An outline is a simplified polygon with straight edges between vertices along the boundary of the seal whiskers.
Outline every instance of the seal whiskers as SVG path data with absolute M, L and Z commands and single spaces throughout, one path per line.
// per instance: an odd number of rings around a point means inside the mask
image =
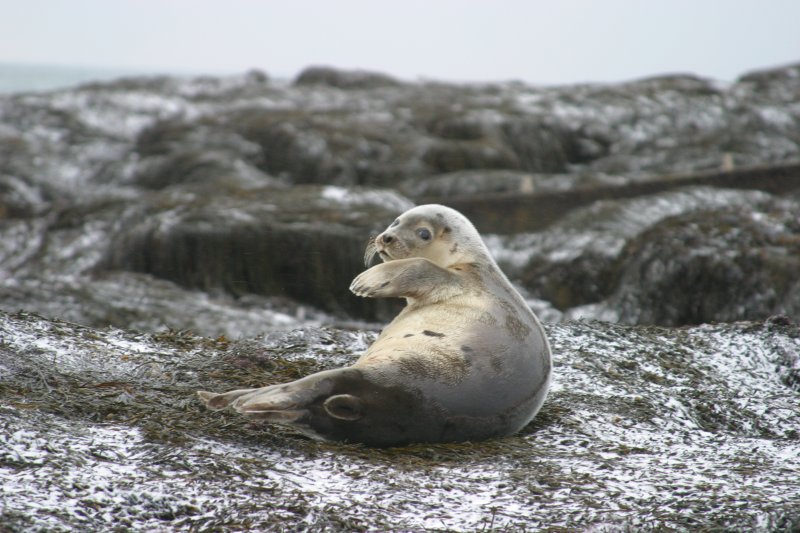
M 364 262 L 365 266 L 369 267 L 375 255 L 378 253 L 377 246 L 375 239 L 378 236 L 376 235 L 370 237 L 367 243 L 366 248 L 364 254 Z

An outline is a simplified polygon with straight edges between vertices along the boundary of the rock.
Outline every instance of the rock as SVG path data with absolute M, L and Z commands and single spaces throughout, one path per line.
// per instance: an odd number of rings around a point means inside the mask
M 128 170 L 133 184 L 150 189 L 159 189 L 178 184 L 251 187 L 269 185 L 277 187 L 282 183 L 264 173 L 259 167 L 263 167 L 263 152 L 256 143 L 246 140 L 240 135 L 216 124 L 211 120 L 198 124 L 193 124 L 181 119 L 166 119 L 157 122 L 144 130 L 136 137 L 135 158 L 132 170 Z M 119 166 L 129 164 L 124 161 L 121 165 L 104 168 L 102 177 L 96 175 L 95 180 L 109 182 L 124 172 Z
M 577 147 L 571 145 L 578 142 L 566 128 L 553 119 L 506 117 L 499 119 L 495 117 L 482 117 L 478 114 L 464 116 L 459 109 L 440 106 L 426 126 L 430 133 L 440 138 L 424 153 L 423 160 L 435 173 L 443 173 L 474 169 L 516 169 L 529 172 L 556 173 L 565 171 L 569 160 L 580 158 Z
M 41 211 L 45 203 L 43 198 L 42 191 L 37 187 L 33 186 L 25 180 L 14 176 L 0 174 L 0 220 L 8 218 L 26 218 L 34 216 L 37 212 Z
M 166 156 L 180 151 L 211 149 L 226 153 L 233 157 L 242 159 L 255 164 L 261 164 L 263 157 L 260 147 L 256 143 L 249 141 L 210 118 L 204 121 L 192 123 L 180 118 L 172 118 L 159 120 L 139 133 L 135 141 L 134 151 L 139 157 L 146 158 L 150 156 Z
M 501 131 L 518 160 L 517 168 L 530 172 L 549 173 L 558 173 L 566 171 L 568 163 L 577 161 L 585 158 L 584 154 L 579 154 L 578 141 L 566 127 L 559 124 L 552 118 L 548 120 L 527 118 L 511 120 L 501 125 Z
M 474 141 L 479 140 L 487 136 L 490 132 L 492 128 L 492 122 L 488 121 L 478 113 L 466 114 L 462 110 L 456 109 L 449 112 L 444 110 L 434 114 L 423 127 L 434 136 L 443 139 L 461 141 Z
M 780 314 L 800 317 L 800 202 L 774 201 L 751 210 L 731 209 L 706 210 L 667 219 L 630 241 L 621 254 L 619 287 L 604 306 L 617 311 L 620 322 L 632 324 L 652 324 L 675 325 L 755 319 Z
M 135 300 L 135 287 L 152 296 L 160 289 L 193 310 L 200 306 L 199 290 L 208 290 L 235 313 L 247 314 L 252 307 L 237 308 L 241 299 L 275 302 L 277 314 L 372 318 L 383 317 L 377 308 L 337 306 L 351 296 L 344 292 L 370 228 L 385 225 L 393 210 L 352 206 L 346 199 L 380 189 L 401 189 L 419 202 L 445 201 L 464 211 L 484 233 L 545 231 L 538 236 L 492 237 L 502 257 L 527 257 L 508 271 L 526 286 L 531 300 L 548 299 L 558 307 L 548 317 L 589 305 L 608 318 L 603 302 L 617 291 L 619 250 L 653 225 L 640 220 L 621 231 L 631 213 L 611 213 L 629 204 L 644 212 L 679 214 L 658 204 L 678 182 L 760 189 L 782 195 L 797 179 L 800 133 L 795 66 L 747 75 L 731 86 L 680 74 L 622 84 L 546 88 L 516 83 L 469 85 L 393 82 L 374 75 L 309 70 L 297 84 L 273 82 L 257 72 L 228 77 L 166 77 L 132 78 L 45 93 L 0 95 L 0 308 L 12 310 L 22 307 L 96 324 L 109 323 L 157 329 L 157 324 L 207 328 L 207 320 L 176 319 L 173 307 L 148 299 Z M 320 197 L 290 190 L 299 185 L 335 192 L 321 211 L 337 214 L 333 219 L 309 219 Z M 319 262 L 297 256 L 332 245 L 338 268 L 323 273 Z M 336 287 L 302 287 L 285 276 L 300 272 L 304 278 Z M 102 301 L 115 282 L 122 302 Z M 705 169 L 712 173 L 699 179 L 675 174 Z M 468 212 L 469 194 L 477 195 L 484 203 Z M 275 246 L 299 242 L 305 247 L 275 252 Z M 698 211 L 724 206 L 711 201 L 696 204 Z M 763 311 L 792 310 L 788 300 Z M 242 330 L 263 319 L 267 329 L 278 323 L 261 315 Z M 546 230 L 571 211 L 575 217 Z M 297 208 L 294 198 L 304 198 L 306 211 Z M 288 217 L 265 213 L 265 204 Z M 252 250 L 276 260 L 258 260 Z M 749 209 L 751 199 L 734 204 Z
M 100 328 L 109 326 L 132 329 L 140 332 L 189 331 L 214 338 L 221 336 L 234 339 L 257 335 L 272 331 L 335 322 L 330 316 L 313 307 L 285 298 L 248 294 L 237 298 L 219 290 L 206 292 L 184 288 L 175 283 L 146 274 L 120 271 L 112 271 L 73 276 L 53 276 L 43 280 L 28 277 L 0 286 L 0 298 L 4 310 L 26 310 L 49 316 L 57 316 L 66 321 Z
M 563 218 L 566 214 L 602 201 L 621 200 L 652 196 L 689 187 L 707 187 L 727 189 L 763 191 L 780 196 L 790 195 L 800 189 L 800 163 L 752 167 L 745 169 L 723 170 L 631 180 L 622 176 L 607 175 L 569 174 L 532 174 L 533 185 L 531 194 L 521 194 L 517 191 L 511 191 L 453 196 L 444 199 L 440 196 L 418 198 L 424 202 L 444 202 L 463 213 L 486 232 L 506 234 L 523 233 L 542 230 Z M 431 181 L 435 184 L 440 178 L 435 176 Z M 413 190 L 404 183 L 405 190 Z
M 24 136 L 12 128 L 6 128 L 0 123 L 0 219 L 11 218 L 30 217 L 44 210 L 49 190 L 38 183 L 34 171 L 31 167 L 31 160 L 35 158 L 29 143 L 25 140 Z
M 249 82 L 257 84 L 267 84 L 270 80 L 269 75 L 263 70 L 254 68 L 249 70 L 245 74 L 245 79 Z
M 773 101 L 791 103 L 800 100 L 800 62 L 790 65 L 758 70 L 744 74 L 737 80 L 736 89 L 742 91 L 751 90 Z
M 461 195 L 476 195 L 506 193 L 528 193 L 534 190 L 539 177 L 527 172 L 512 170 L 463 170 L 434 176 L 424 181 L 416 178 L 409 179 L 398 185 L 398 189 L 407 196 L 414 198 L 430 198 L 437 197 L 444 198 Z
M 370 319 L 386 318 L 397 310 L 397 302 L 358 299 L 346 290 L 354 276 L 363 269 L 363 251 L 372 228 L 381 229 L 410 203 L 393 193 L 367 190 L 353 191 L 332 187 L 304 190 L 188 187 L 184 184 L 138 197 L 100 197 L 52 210 L 46 217 L 5 220 L 0 227 L 0 309 L 11 311 L 26 309 L 95 326 L 112 325 L 156 332 L 166 327 L 234 337 L 304 323 L 330 323 L 357 316 Z M 239 316 L 232 330 L 220 327 L 214 316 Z M 321 307 L 340 316 L 336 318 L 322 312 Z M 301 301 L 308 296 L 314 303 Z
M 429 146 L 422 157 L 422 161 L 430 171 L 435 174 L 474 169 L 512 169 L 519 166 L 514 153 L 505 146 L 489 139 L 473 141 L 438 141 Z
M 173 152 L 166 156 L 154 156 L 138 163 L 136 173 L 132 180 L 134 184 L 149 189 L 160 189 L 177 185 L 203 185 L 218 191 L 228 188 L 247 188 L 268 186 L 281 187 L 281 182 L 267 175 L 260 170 L 241 159 L 234 159 L 224 151 L 205 150 L 198 152 L 191 149 Z
M 620 257 L 627 244 L 645 239 L 648 231 L 670 217 L 691 213 L 703 213 L 713 208 L 749 209 L 768 204 L 772 197 L 760 191 L 739 191 L 707 188 L 686 188 L 659 194 L 630 199 L 601 201 L 573 211 L 541 232 L 489 238 L 489 242 L 496 257 L 509 276 L 527 289 L 531 294 L 551 302 L 562 311 L 600 301 L 611 295 L 619 287 L 621 274 Z M 588 314 L 588 309 L 580 308 L 578 316 L 610 316 L 604 312 L 600 315 Z M 685 297 L 694 296 L 703 287 L 694 287 Z M 653 248 L 653 254 L 664 253 L 659 248 Z M 758 315 L 764 318 L 776 312 Z
M 23 133 L 33 152 L 51 161 L 56 178 L 42 181 L 55 184 L 93 179 L 97 166 L 126 160 L 130 139 L 160 121 L 176 122 L 161 132 L 163 147 L 142 136 L 135 149 L 142 155 L 168 155 L 164 150 L 186 151 L 193 131 L 210 140 L 209 131 L 220 138 L 239 139 L 264 152 L 251 159 L 236 147 L 230 154 L 290 183 L 390 186 L 410 177 L 423 180 L 437 173 L 471 169 L 505 169 L 540 173 L 620 176 L 624 179 L 789 161 L 800 159 L 800 116 L 796 110 L 795 65 L 769 72 L 748 75 L 730 87 L 692 76 L 666 76 L 617 85 L 588 85 L 559 88 L 536 88 L 517 83 L 488 85 L 400 84 L 381 75 L 312 68 L 299 76 L 297 85 L 272 84 L 255 74 L 226 78 L 139 78 L 87 85 L 77 89 L 50 94 L 6 97 L 0 105 L 0 121 Z M 340 91 L 339 86 L 365 87 L 357 91 Z M 125 180 L 125 169 L 115 169 L 114 175 Z M 173 133 L 179 146 L 168 144 Z M 113 144 L 114 150 L 103 149 L 102 143 Z
M 147 273 L 176 282 L 185 287 L 207 290 L 222 289 L 233 295 L 252 294 L 287 297 L 316 306 L 331 313 L 374 319 L 396 309 L 385 301 L 357 298 L 347 290 L 353 278 L 364 269 L 363 256 L 368 237 L 378 234 L 393 219 L 412 205 L 408 200 L 388 191 L 350 190 L 333 187 L 298 187 L 288 189 L 258 188 L 220 191 L 214 196 L 176 192 L 154 197 L 151 203 L 129 212 L 119 223 L 102 268 L 120 269 Z
M 596 322 L 570 322 L 546 327 L 554 349 L 556 382 L 536 421 L 516 436 L 476 443 L 412 446 L 387 450 L 315 442 L 282 427 L 253 425 L 231 413 L 206 411 L 196 399 L 195 389 L 222 390 L 292 380 L 315 371 L 349 364 L 374 338 L 374 334 L 310 327 L 250 339 L 204 338 L 176 331 L 149 335 L 112 329 L 93 329 L 31 315 L 0 313 L 0 472 L 4 479 L 3 525 L 10 530 L 199 529 L 305 529 L 424 530 L 534 529 L 607 530 L 792 530 L 800 526 L 800 423 L 798 377 L 800 369 L 800 327 L 780 316 L 767 321 L 673 329 L 622 326 Z
M 294 85 L 299 86 L 320 85 L 342 89 L 371 89 L 387 87 L 396 87 L 402 85 L 399 81 L 385 74 L 362 70 L 344 70 L 322 66 L 312 66 L 303 70 L 294 81 Z
M 476 169 L 509 169 L 535 173 L 638 176 L 715 169 L 800 158 L 796 131 L 800 121 L 795 110 L 786 102 L 766 107 L 746 84 L 730 92 L 707 80 L 688 76 L 666 76 L 617 86 L 574 86 L 569 92 L 537 91 L 523 86 L 461 87 L 441 84 L 405 85 L 360 91 L 357 99 L 346 93 L 332 93 L 320 100 L 326 85 L 317 85 L 314 92 L 293 94 L 290 102 L 281 105 L 235 111 L 217 123 L 219 128 L 230 128 L 262 147 L 265 157 L 262 170 L 296 183 L 393 186 L 399 179 L 423 179 L 437 173 Z M 673 121 L 674 109 L 681 110 Z
M 268 111 L 246 112 L 232 119 L 238 131 L 250 142 L 256 143 L 263 155 L 262 168 L 269 174 L 282 177 L 287 181 L 298 184 L 319 183 L 354 183 L 350 165 L 338 164 L 338 154 L 331 153 L 325 134 L 318 131 L 319 127 L 302 115 L 294 112 L 288 113 Z M 344 150 L 351 148 L 355 140 L 353 135 L 345 135 L 347 146 Z

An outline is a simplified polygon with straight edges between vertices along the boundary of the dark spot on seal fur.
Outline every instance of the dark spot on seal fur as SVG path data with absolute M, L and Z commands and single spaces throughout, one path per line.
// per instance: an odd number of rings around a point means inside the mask
M 415 335 L 410 333 L 405 335 L 404 334 L 404 338 L 412 337 Z
M 505 328 L 515 339 L 522 340 L 530 333 L 530 328 L 521 321 L 514 315 L 508 314 L 505 318 Z
M 464 345 L 462 347 L 461 345 L 461 350 L 466 353 L 470 353 L 474 351 L 470 346 Z
M 521 341 L 531 332 L 531 328 L 519 319 L 517 315 L 518 311 L 507 301 L 503 301 L 499 303 L 506 312 L 504 325 L 507 332 L 516 339 Z
M 448 226 L 445 226 L 443 230 L 444 233 L 449 233 L 453 230 Z
M 422 333 L 425 335 L 433 337 L 445 337 L 445 334 L 428 330 L 424 330 Z
M 455 242 L 453 246 L 449 251 L 452 255 L 458 251 L 458 244 L 456 243 Z
M 444 214 L 443 214 L 440 212 L 435 215 L 439 218 L 444 218 Z
M 490 361 L 492 367 L 495 372 L 499 372 L 503 371 L 504 363 L 502 358 L 497 356 L 498 355 L 492 355 Z
M 485 311 L 476 319 L 479 323 L 487 325 L 491 325 L 493 326 L 497 324 L 497 319 L 490 313 Z
M 379 288 L 383 288 L 389 285 L 390 283 L 390 281 L 387 281 L 383 283 L 379 286 Z
M 455 385 L 462 382 L 469 372 L 471 362 L 466 360 L 463 354 L 447 348 L 428 346 L 429 353 L 418 355 L 409 355 L 396 361 L 397 366 L 401 373 L 417 379 L 430 380 L 449 385 Z

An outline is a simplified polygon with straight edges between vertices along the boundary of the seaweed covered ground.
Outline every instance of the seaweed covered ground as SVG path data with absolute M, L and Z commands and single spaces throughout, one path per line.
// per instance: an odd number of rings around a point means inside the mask
M 196 389 L 219 390 L 284 381 L 350 362 L 374 339 L 374 333 L 322 328 L 305 328 L 234 341 L 177 331 L 147 334 L 85 327 L 25 313 L 0 314 L 0 531 L 178 530 L 201 531 L 277 530 L 614 531 L 622 530 L 789 531 L 800 529 L 800 327 L 782 316 L 765 321 L 670 329 L 591 322 L 567 322 L 546 326 L 555 353 L 556 379 L 548 400 L 536 420 L 517 436 L 487 442 L 414 446 L 382 450 L 347 444 L 317 443 L 284 428 L 257 426 L 232 413 L 205 411 L 193 395 Z

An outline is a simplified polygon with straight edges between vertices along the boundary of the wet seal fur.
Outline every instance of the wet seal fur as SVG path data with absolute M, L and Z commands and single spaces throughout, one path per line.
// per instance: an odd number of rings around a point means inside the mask
M 386 446 L 420 442 L 442 442 L 476 440 L 512 434 L 532 420 L 545 400 L 551 380 L 551 350 L 541 324 L 496 264 L 474 226 L 459 212 L 441 205 L 422 205 L 406 211 L 368 245 L 365 257 L 367 265 L 376 253 L 384 261 L 357 276 L 349 289 L 361 297 L 403 297 L 408 303 L 356 363 L 349 367 L 319 372 L 293 382 L 254 389 L 236 390 L 221 394 L 198 391 L 199 398 L 212 410 L 231 406 L 239 413 L 269 422 L 289 425 L 314 438 Z

